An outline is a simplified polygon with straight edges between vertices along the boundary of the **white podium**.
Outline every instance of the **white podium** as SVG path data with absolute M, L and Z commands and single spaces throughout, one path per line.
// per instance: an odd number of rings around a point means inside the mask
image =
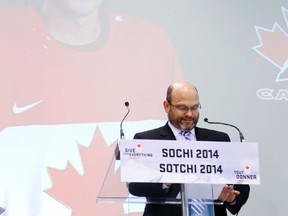
M 197 200 L 206 204 L 222 205 L 223 201 L 217 200 L 222 189 L 225 184 L 235 185 L 260 184 L 260 178 L 258 154 L 258 144 L 246 142 L 207 142 L 199 141 L 191 142 L 171 140 L 139 140 L 119 140 L 120 160 L 115 160 L 114 155 L 110 165 L 98 196 L 97 197 L 97 202 L 120 203 L 127 207 L 127 214 L 129 214 L 129 209 L 133 209 L 132 205 L 143 204 L 170 204 L 182 205 L 182 209 L 186 209 Z M 173 183 L 181 185 L 180 196 L 170 197 L 162 197 L 155 199 L 147 199 L 144 197 L 137 197 L 129 194 L 126 184 L 127 182 L 140 183 Z M 115 190 L 115 183 L 110 179 L 114 179 L 118 176 L 118 185 Z M 120 166 L 120 174 L 117 170 L 117 166 Z M 183 215 L 187 215 L 184 211 Z

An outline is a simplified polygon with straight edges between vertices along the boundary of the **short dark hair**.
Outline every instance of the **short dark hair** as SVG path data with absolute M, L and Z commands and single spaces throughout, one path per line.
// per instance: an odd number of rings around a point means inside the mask
M 166 101 L 169 103 L 171 103 L 171 96 L 173 88 L 173 84 L 172 84 L 168 87 L 166 95 Z

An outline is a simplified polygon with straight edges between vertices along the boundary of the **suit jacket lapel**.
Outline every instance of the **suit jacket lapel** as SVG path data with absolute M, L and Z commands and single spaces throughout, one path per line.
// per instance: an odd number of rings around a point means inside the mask
M 208 133 L 202 133 L 204 132 L 200 129 L 202 128 L 196 127 L 195 128 L 195 132 L 196 140 L 199 141 L 208 141 L 209 140 L 207 134 Z
M 159 134 L 161 137 L 161 139 L 166 140 L 176 140 L 176 139 L 171 129 L 168 124 L 168 121 L 161 129 L 159 132 Z

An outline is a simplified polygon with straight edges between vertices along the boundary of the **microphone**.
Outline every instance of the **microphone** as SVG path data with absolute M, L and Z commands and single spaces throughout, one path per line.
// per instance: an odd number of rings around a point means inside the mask
M 209 118 L 204 118 L 204 122 L 211 124 L 218 124 L 223 125 L 230 126 L 234 128 L 239 132 L 240 140 L 242 142 L 244 142 L 244 137 L 242 133 L 239 128 L 234 125 L 220 122 L 211 122 L 207 119 Z
M 126 101 L 124 105 L 126 106 L 128 110 L 124 117 L 123 118 L 120 123 L 120 139 L 125 139 L 124 131 L 123 130 L 122 125 L 125 119 L 129 113 L 130 111 L 129 104 L 130 103 Z M 115 155 L 116 160 L 120 160 L 120 152 L 118 144 L 117 145 L 115 149 L 114 155 Z
M 122 125 L 125 119 L 129 113 L 130 111 L 129 106 L 129 102 L 126 101 L 124 105 L 126 106 L 128 110 L 124 117 L 123 118 L 120 124 L 120 139 L 125 139 L 124 131 L 123 130 Z

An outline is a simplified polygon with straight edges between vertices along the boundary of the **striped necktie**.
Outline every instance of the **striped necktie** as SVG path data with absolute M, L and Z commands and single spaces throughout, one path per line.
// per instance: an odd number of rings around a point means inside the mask
M 201 203 L 204 201 L 200 199 L 192 199 L 192 204 L 190 204 L 190 209 L 191 207 L 192 212 L 190 212 L 190 216 L 193 215 L 198 216 L 203 215 L 205 208 L 205 204 Z M 192 140 L 191 137 L 191 133 L 190 131 L 186 132 L 188 131 L 181 131 L 180 130 L 179 135 L 183 136 L 186 141 L 190 141 Z
M 183 131 L 181 131 L 178 133 L 186 139 L 184 140 L 191 141 L 191 136 L 190 138 L 191 132 Z
M 206 215 L 205 210 L 206 205 L 202 203 L 204 202 L 200 199 L 194 199 L 196 198 L 192 199 L 193 203 L 189 205 L 191 206 L 190 207 L 192 211 L 190 212 L 190 216 L 199 216 Z

